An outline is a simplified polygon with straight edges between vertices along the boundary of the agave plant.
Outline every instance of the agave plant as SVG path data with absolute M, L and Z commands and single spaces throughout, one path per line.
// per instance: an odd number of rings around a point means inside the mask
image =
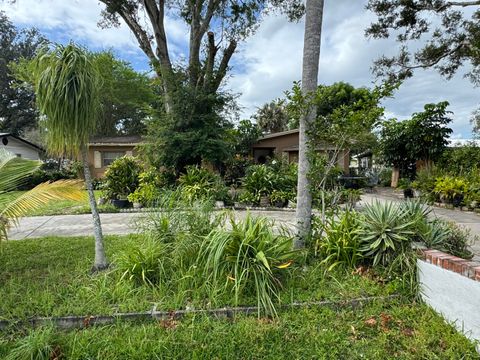
M 15 190 L 20 185 L 36 170 L 41 166 L 41 162 L 37 161 L 22 159 L 4 149 L 0 149 L 0 241 L 7 239 L 8 228 L 17 223 L 18 218 L 39 207 L 51 200 L 62 199 L 80 200 L 85 195 L 81 189 L 81 183 L 77 180 L 64 180 L 48 183 L 44 183 L 37 186 L 31 190 L 18 196 L 10 191 Z
M 377 201 L 366 205 L 364 211 L 364 215 L 359 233 L 365 258 L 373 258 L 373 264 L 376 265 L 380 263 L 383 265 L 387 265 L 399 254 L 409 249 L 414 231 L 411 230 L 415 222 L 410 219 L 405 210 L 393 203 L 389 202 L 380 203 Z
M 273 222 L 265 218 L 247 216 L 246 219 L 237 223 L 231 218 L 231 230 L 219 228 L 212 231 L 205 239 L 199 257 L 199 263 L 203 265 L 205 278 L 212 287 L 212 293 L 222 289 L 233 289 L 236 305 L 238 305 L 240 296 L 253 290 L 256 294 L 259 316 L 262 311 L 269 315 L 276 316 L 275 300 L 279 301 L 279 292 L 282 276 L 292 264 L 298 253 L 292 249 L 292 238 L 286 230 L 281 230 L 278 236 L 273 229 Z

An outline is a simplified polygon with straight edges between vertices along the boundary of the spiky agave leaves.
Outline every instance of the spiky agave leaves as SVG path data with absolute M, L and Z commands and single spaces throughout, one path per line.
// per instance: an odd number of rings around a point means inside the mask
M 46 116 L 45 122 L 48 150 L 53 154 L 78 156 L 82 148 L 87 144 L 97 125 L 98 116 L 100 109 L 100 76 L 89 52 L 71 43 L 65 46 L 57 45 L 51 50 L 45 49 L 39 53 L 33 62 L 32 75 L 36 96 L 36 102 L 42 114 Z

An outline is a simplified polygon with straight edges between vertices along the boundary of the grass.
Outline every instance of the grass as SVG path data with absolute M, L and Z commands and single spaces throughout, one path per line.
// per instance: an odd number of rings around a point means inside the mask
M 48 349 L 69 359 L 222 358 L 242 358 L 246 359 L 269 358 L 381 359 L 390 358 L 415 359 L 471 359 L 478 358 L 474 345 L 425 305 L 400 299 L 393 302 L 376 302 L 359 309 L 345 309 L 312 308 L 280 311 L 276 320 L 240 316 L 233 320 L 214 319 L 204 316 L 190 316 L 180 321 L 169 320 L 139 324 L 124 322 L 114 325 L 64 332 L 47 328 L 33 331 L 17 330 L 0 334 L 0 358 L 20 354 L 16 358 L 30 358 L 27 354 L 35 349 Z M 33 316 L 49 316 L 103 314 L 127 311 L 146 311 L 156 304 L 159 310 L 179 309 L 187 306 L 200 307 L 193 294 L 174 294 L 172 290 L 120 281 L 121 274 L 113 266 L 109 272 L 93 275 L 89 272 L 93 259 L 93 239 L 89 237 L 64 238 L 48 237 L 43 239 L 4 242 L 0 249 L 0 314 L 3 319 L 27 318 Z M 323 267 L 312 267 L 300 270 L 290 279 L 281 293 L 282 301 L 344 300 L 364 296 L 385 295 L 396 293 L 398 289 L 395 283 L 386 284 L 370 275 L 352 275 L 339 269 L 331 275 L 325 275 Z M 112 260 L 120 252 L 143 240 L 140 235 L 106 237 L 107 256 Z M 245 304 L 256 304 L 253 297 L 245 300 Z M 233 303 L 232 299 L 224 299 L 226 305 Z
M 41 207 L 37 209 L 30 212 L 27 216 L 41 216 L 64 215 L 70 215 L 83 214 L 90 213 L 90 208 L 86 191 L 85 196 L 82 200 L 78 201 L 69 200 L 57 201 L 52 201 Z M 119 211 L 116 208 L 110 204 L 99 205 L 99 212 L 106 212 L 110 213 Z M 10 196 L 15 197 L 24 192 L 22 191 L 16 191 L 8 194 L 0 195 L 1 196 Z M 98 201 L 101 195 L 101 190 L 95 190 L 95 196 Z

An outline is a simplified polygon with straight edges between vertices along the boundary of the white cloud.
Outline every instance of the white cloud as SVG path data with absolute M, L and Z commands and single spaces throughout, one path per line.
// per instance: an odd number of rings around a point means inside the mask
M 283 95 L 284 91 L 291 89 L 293 81 L 301 79 L 304 24 L 300 23 L 290 23 L 282 16 L 268 15 L 256 34 L 240 45 L 232 61 L 233 72 L 227 87 L 240 94 L 239 102 L 243 109 L 243 117 L 247 117 L 266 102 Z M 399 46 L 392 40 L 366 40 L 363 31 L 374 18 L 364 10 L 365 0 L 356 2 L 339 0 L 335 2 L 326 2 L 319 77 L 321 83 L 331 84 L 336 81 L 347 81 L 356 86 L 371 86 L 373 79 L 370 70 L 373 60 L 382 54 L 395 54 Z M 146 68 L 147 60 L 139 49 L 134 37 L 124 24 L 117 29 L 99 29 L 97 25 L 102 7 L 97 0 L 19 0 L 14 3 L 0 2 L 0 10 L 4 10 L 14 23 L 21 26 L 35 26 L 65 41 L 72 39 L 97 49 L 112 48 L 122 57 Z M 453 127 L 457 136 L 469 137 L 471 128 L 469 121 L 470 114 L 478 105 L 480 90 L 473 88 L 470 82 L 459 75 L 450 81 L 446 81 L 433 71 L 418 71 L 415 76 L 404 83 L 393 99 L 385 101 L 387 114 L 401 119 L 406 118 L 414 112 L 421 111 L 425 103 L 447 100 L 451 103 L 450 109 L 455 113 Z M 188 29 L 183 21 L 169 14 L 166 20 L 166 27 L 169 44 L 174 59 L 186 58 L 188 39 Z

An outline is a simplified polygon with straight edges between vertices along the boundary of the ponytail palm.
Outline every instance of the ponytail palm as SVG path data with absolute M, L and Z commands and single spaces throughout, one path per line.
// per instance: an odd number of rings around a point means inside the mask
M 85 181 L 88 192 L 90 205 L 93 217 L 95 241 L 95 258 L 93 271 L 105 269 L 108 265 L 104 250 L 102 230 L 93 190 L 90 171 L 88 163 L 87 146 L 89 138 L 95 131 L 99 117 L 100 103 L 100 75 L 93 62 L 92 55 L 82 48 L 70 44 L 66 46 L 58 45 L 50 50 L 44 50 L 33 60 L 29 77 L 33 83 L 35 91 L 37 105 L 41 113 L 45 115 L 45 123 L 47 138 L 47 148 L 51 154 L 62 156 L 69 156 L 83 159 Z
M 10 227 L 17 222 L 18 218 L 39 207 L 51 200 L 62 199 L 80 200 L 84 195 L 81 189 L 81 182 L 74 180 L 59 181 L 50 183 L 43 183 L 31 190 L 18 196 L 7 194 L 14 189 L 24 181 L 36 170 L 40 167 L 41 162 L 19 158 L 4 149 L 0 149 L 0 241 L 7 239 L 7 232 Z

